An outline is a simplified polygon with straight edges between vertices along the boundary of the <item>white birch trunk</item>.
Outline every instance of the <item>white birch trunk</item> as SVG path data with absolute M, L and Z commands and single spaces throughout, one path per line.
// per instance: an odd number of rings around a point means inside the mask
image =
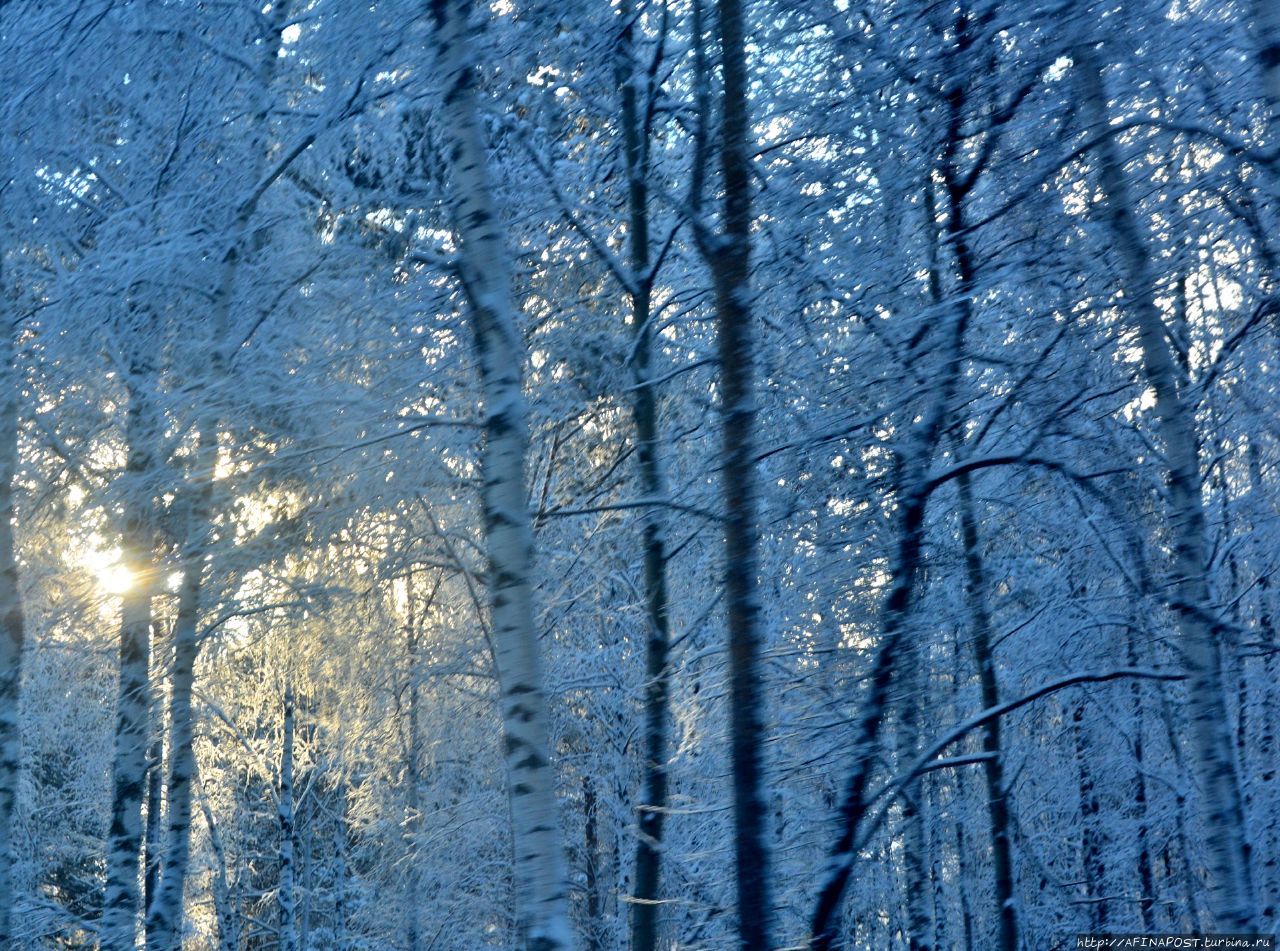
M 219 951 L 238 951 L 240 942 L 236 914 L 227 877 L 226 855 L 219 828 L 207 802 L 202 802 L 201 806 L 208 831 L 210 844 L 214 857 L 214 871 L 212 887 L 212 893 L 216 917 L 218 946 Z
M 151 593 L 153 569 L 151 491 L 148 480 L 153 465 L 152 444 L 154 433 L 147 391 L 151 381 L 143 363 L 135 355 L 129 377 L 129 404 L 125 422 L 127 443 L 125 519 L 121 557 L 133 580 L 121 602 L 120 659 L 112 782 L 112 801 L 106 860 L 107 868 L 101 929 L 102 951 L 134 951 L 140 909 L 139 860 L 143 841 L 142 806 L 145 790 L 147 750 L 150 738 L 150 684 L 148 675 L 151 626 Z
M 149 930 L 150 914 L 158 891 L 160 864 L 162 856 L 163 782 L 162 764 L 164 759 L 162 736 L 163 725 L 157 724 L 153 732 L 152 742 L 147 757 L 148 762 L 145 801 L 146 819 L 144 833 L 144 865 L 143 908 Z M 153 644 L 153 653 L 158 649 Z M 151 933 L 148 929 L 148 942 Z
M 1113 137 L 1107 136 L 1098 145 L 1098 170 L 1105 202 L 1103 212 L 1121 262 L 1128 309 L 1138 331 L 1146 380 L 1154 393 L 1159 435 L 1164 445 L 1166 473 L 1166 513 L 1173 549 L 1174 565 L 1170 607 L 1174 610 L 1187 679 L 1187 714 L 1190 756 L 1199 791 L 1198 800 L 1209 886 L 1209 903 L 1215 929 L 1227 932 L 1252 931 L 1255 907 L 1241 797 L 1226 706 L 1219 644 L 1221 625 L 1211 608 L 1199 457 L 1193 409 L 1185 404 L 1177 384 L 1178 374 L 1155 299 L 1155 287 L 1146 245 L 1136 221 L 1120 154 Z M 1077 53 L 1087 114 L 1098 131 L 1109 125 L 1108 102 L 1095 52 L 1084 44 Z
M 167 780 L 166 847 L 155 900 L 148 912 L 146 932 L 148 951 L 165 951 L 179 945 L 185 875 L 188 865 L 193 781 L 195 776 L 192 712 L 194 668 L 198 647 L 196 626 L 198 618 L 200 574 L 204 559 L 189 560 L 180 589 L 173 636 L 174 653 L 169 702 L 169 768 Z
M 1263 692 L 1259 715 L 1257 742 L 1257 760 L 1261 764 L 1255 779 L 1261 810 L 1275 809 L 1277 802 L 1276 728 L 1280 713 L 1277 709 L 1276 631 L 1271 600 L 1271 579 L 1264 569 L 1258 576 L 1256 617 L 1259 642 L 1263 645 L 1262 676 Z M 1280 832 L 1272 822 L 1262 831 L 1261 842 L 1255 843 L 1261 862 L 1255 871 L 1260 902 L 1260 926 L 1265 934 L 1275 930 L 1277 893 L 1280 889 Z M 1251 520 L 1255 526 L 1266 517 L 1267 505 L 1258 442 L 1251 439 L 1247 452 L 1250 491 L 1249 500 L 1254 508 Z
M 444 72 L 443 116 L 452 180 L 452 204 L 464 282 L 469 296 L 486 416 L 482 495 L 489 566 L 494 651 L 504 723 L 507 780 L 512 822 L 516 910 L 523 945 L 532 951 L 562 951 L 571 947 L 566 868 L 558 827 L 555 772 L 550 759 L 547 704 L 544 695 L 531 582 L 533 538 L 524 480 L 528 437 L 520 368 L 525 354 L 514 321 L 510 270 L 499 218 L 490 191 L 473 68 L 467 46 L 467 0 L 433 0 L 439 63 Z

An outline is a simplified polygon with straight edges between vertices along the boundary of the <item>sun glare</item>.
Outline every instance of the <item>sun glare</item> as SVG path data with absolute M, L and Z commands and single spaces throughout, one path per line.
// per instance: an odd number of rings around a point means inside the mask
M 102 549 L 91 548 L 82 556 L 82 563 L 87 570 L 93 574 L 100 589 L 107 594 L 117 595 L 125 593 L 133 586 L 134 580 L 132 571 L 121 562 L 122 551 L 117 547 Z

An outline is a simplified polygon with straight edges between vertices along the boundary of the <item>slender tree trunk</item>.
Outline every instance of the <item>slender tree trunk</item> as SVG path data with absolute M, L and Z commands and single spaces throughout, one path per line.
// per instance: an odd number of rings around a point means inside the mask
M 421 695 L 420 638 L 413 598 L 412 574 L 406 577 L 406 642 L 409 664 L 408 707 L 408 747 L 405 779 L 406 785 L 407 831 L 410 844 L 408 875 L 408 899 L 406 911 L 406 951 L 420 951 L 421 937 L 421 856 L 419 848 L 422 829 L 421 802 L 421 767 L 424 751 L 420 712 Z
M 957 856 L 959 893 L 960 899 L 962 932 L 964 936 L 964 949 L 975 949 L 973 916 L 969 896 L 969 889 L 972 881 L 969 863 L 969 856 L 963 823 L 955 822 L 955 845 Z
M 348 951 L 350 944 L 348 933 L 347 912 L 347 808 L 348 798 L 346 781 L 344 777 L 339 776 L 337 780 L 333 836 L 332 844 L 334 856 L 334 921 L 333 926 L 335 951 Z M 409 951 L 414 951 L 411 945 Z
M 582 782 L 584 821 L 584 861 L 586 901 L 586 935 L 585 948 L 589 951 L 600 951 L 599 927 L 601 918 L 601 907 L 598 870 L 600 851 L 599 844 L 598 814 L 597 796 L 589 775 L 583 775 Z
M 295 713 L 292 687 L 286 687 L 283 703 L 283 726 L 277 806 L 279 833 L 279 874 L 277 900 L 279 941 L 280 951 L 299 951 L 296 909 L 294 828 L 294 769 Z
M 962 948 L 969 949 L 974 947 L 974 925 L 970 889 L 976 884 L 969 864 L 970 850 L 964 828 L 965 823 L 957 820 L 950 823 L 954 830 L 952 845 L 955 855 L 955 863 L 952 878 L 948 885 L 955 890 L 960 908 L 960 931 L 963 938 Z M 967 674 L 962 660 L 961 627 L 955 633 L 952 649 L 952 666 L 950 678 L 950 702 L 947 708 L 948 719 L 954 721 L 958 720 L 962 694 L 962 684 L 967 682 Z M 965 798 L 966 784 L 962 778 L 958 778 L 951 806 L 956 810 L 966 809 Z M 940 854 L 939 858 L 945 869 L 945 853 L 940 839 L 938 847 Z M 948 922 L 948 926 L 944 932 L 945 938 L 951 938 L 953 931 Z M 950 947 L 945 941 L 940 941 L 939 947 Z M 946 920 L 950 916 L 945 913 L 940 916 Z
M 144 857 L 143 910 L 147 930 L 146 941 L 151 942 L 151 921 L 150 914 L 157 896 L 163 848 L 162 841 L 163 807 L 163 727 L 158 723 L 147 756 L 146 822 L 145 826 Z
M 1233 755 L 1219 647 L 1223 627 L 1211 608 L 1200 470 L 1193 411 L 1184 402 L 1176 383 L 1178 377 L 1156 301 L 1150 258 L 1134 212 L 1118 147 L 1113 137 L 1103 137 L 1098 148 L 1098 170 L 1105 201 L 1103 213 L 1121 260 L 1128 310 L 1137 327 L 1146 378 L 1155 395 L 1155 407 L 1166 464 L 1166 509 L 1174 553 L 1174 580 L 1170 607 L 1174 610 L 1186 670 L 1189 747 L 1199 790 L 1198 801 L 1206 860 L 1213 927 L 1226 932 L 1245 932 L 1253 930 L 1255 906 L 1239 781 Z M 1084 43 L 1077 49 L 1086 109 L 1095 129 L 1108 126 L 1108 105 L 1100 67 L 1093 49 Z
M 920 777 L 904 786 L 900 799 L 903 833 L 903 863 L 906 913 L 905 931 L 909 951 L 931 951 L 932 921 L 928 904 L 927 843 L 923 811 L 924 784 Z M 902 699 L 898 762 L 905 765 L 915 761 L 919 751 L 919 721 L 921 698 L 925 696 L 921 644 L 916 644 L 903 651 L 895 676 Z
M 21 761 L 20 710 L 21 669 L 25 632 L 14 531 L 15 517 L 14 484 L 18 462 L 18 408 L 20 389 L 14 352 L 14 327 L 6 327 L 0 339 L 0 372 L 4 375 L 0 395 L 0 947 L 7 947 L 14 938 L 13 926 L 14 886 L 11 873 L 14 862 L 13 819 Z
M 669 625 L 665 527 L 662 509 L 655 505 L 642 509 L 644 585 L 647 623 L 643 785 L 642 799 L 637 808 L 638 835 L 636 844 L 634 902 L 631 906 L 631 951 L 656 951 L 661 873 L 661 852 L 668 791 L 669 673 Z M 641 117 L 633 39 L 635 17 L 630 0 L 622 0 L 619 10 L 622 27 L 619 38 L 617 83 L 621 98 L 622 123 L 628 186 L 631 320 L 634 337 L 632 362 L 635 381 L 633 412 L 642 496 L 655 500 L 666 496 L 658 432 L 658 399 L 652 376 L 652 283 L 649 233 L 647 124 Z
M 1093 774 L 1090 768 L 1091 752 L 1084 736 L 1084 703 L 1082 699 L 1073 709 L 1071 731 L 1073 740 L 1078 781 L 1077 789 L 1080 815 L 1081 837 L 1080 859 L 1085 903 L 1091 931 L 1102 931 L 1108 923 L 1108 903 L 1103 891 L 1105 871 L 1103 846 L 1098 826 L 1099 801 L 1097 796 Z
M 1257 631 L 1262 654 L 1262 696 L 1257 728 L 1257 759 L 1259 766 L 1256 774 L 1257 796 L 1263 810 L 1274 810 L 1278 803 L 1276 726 L 1278 717 L 1276 698 L 1276 652 L 1278 647 L 1272 609 L 1270 576 L 1264 563 L 1259 569 L 1257 585 Z M 1278 875 L 1280 868 L 1280 839 L 1272 822 L 1264 831 L 1258 852 L 1261 857 L 1258 882 L 1263 930 L 1268 934 L 1275 930 Z M 1251 439 L 1247 454 L 1250 482 L 1250 495 L 1255 521 L 1264 518 L 1265 492 L 1257 443 Z
M 983 766 L 989 824 L 995 897 L 999 922 L 999 951 L 1018 951 L 1019 943 L 1011 849 L 1009 809 L 1003 771 L 1004 767 L 1000 720 L 996 718 L 987 722 L 982 731 L 982 749 L 988 756 Z M 966 592 L 972 629 L 974 660 L 978 672 L 983 709 L 990 709 L 999 705 L 1000 699 L 992 641 L 992 622 L 987 600 L 988 586 L 973 502 L 970 476 L 966 473 L 957 478 L 966 573 Z
M 1130 685 L 1130 713 L 1134 728 L 1133 750 L 1135 771 L 1134 790 L 1134 807 L 1137 814 L 1138 826 L 1136 833 L 1140 924 L 1144 931 L 1155 931 L 1154 911 L 1155 905 L 1155 881 L 1151 856 L 1149 830 L 1150 822 L 1146 776 L 1145 747 L 1143 732 L 1144 715 L 1141 684 L 1135 679 Z M 1139 657 L 1134 636 L 1135 626 L 1132 622 L 1127 629 L 1127 663 L 1132 668 L 1139 667 Z
M 741 0 L 718 0 L 723 89 L 721 114 L 720 159 L 724 197 L 723 233 L 708 250 L 714 286 L 718 328 L 722 429 L 722 473 L 725 514 L 725 607 L 728 636 L 738 924 L 739 947 L 753 951 L 771 950 L 773 918 L 769 850 L 766 844 L 762 754 L 764 696 L 761 689 L 759 611 L 757 588 L 756 492 L 753 456 L 755 409 L 750 274 L 751 183 L 748 150 L 749 124 L 744 12 Z
M 129 402 L 125 422 L 128 451 L 125 476 L 127 487 L 121 557 L 132 581 L 121 600 L 120 660 L 112 780 L 112 801 L 106 860 L 107 868 L 101 930 L 102 951 L 134 951 L 140 911 L 139 862 L 143 839 L 142 809 L 147 771 L 151 697 L 149 677 L 153 560 L 150 474 L 153 468 L 152 445 L 154 430 L 148 391 L 151 380 L 144 363 L 134 355 L 129 374 Z
M 1188 930 L 1199 930 L 1206 920 L 1197 880 L 1191 864 L 1190 838 L 1187 832 L 1187 817 L 1189 812 L 1184 792 L 1179 788 L 1174 789 L 1174 837 L 1177 861 L 1176 885 L 1180 892 L 1183 906 L 1186 910 L 1186 918 L 1176 919 L 1175 924 Z M 1182 751 L 1180 738 L 1181 732 L 1175 722 L 1174 712 L 1165 694 L 1161 691 L 1157 700 L 1160 717 L 1165 729 L 1166 739 L 1173 757 L 1175 775 L 1183 776 L 1188 772 Z M 1172 881 L 1175 873 L 1166 847 L 1166 872 Z
M 924 787 L 922 803 L 925 808 L 924 825 L 928 837 L 925 854 L 929 856 L 928 878 L 930 887 L 929 906 L 930 920 L 932 924 L 931 948 L 946 948 L 948 939 L 946 895 L 946 881 L 944 869 L 945 849 L 943 842 L 944 829 L 942 824 L 941 791 L 938 783 L 930 783 Z
M 210 844 L 214 859 L 214 869 L 212 891 L 215 913 L 219 951 L 238 951 L 240 945 L 236 914 L 227 877 L 226 855 L 219 828 L 207 803 L 202 801 L 201 807 L 208 831 Z
M 303 949 L 309 947 L 311 927 L 312 905 L 312 895 L 314 887 L 314 859 L 313 826 L 308 821 L 297 834 L 298 844 L 296 861 L 298 868 L 297 882 L 300 895 L 298 902 L 300 906 L 297 914 L 298 948 Z
M 471 56 L 467 50 L 467 0 L 433 0 L 439 61 L 444 71 L 443 113 L 452 181 L 453 218 L 460 250 L 463 279 L 469 299 L 486 413 L 482 492 L 492 605 L 492 637 L 503 712 L 507 775 L 515 859 L 516 913 L 521 943 L 531 951 L 561 951 L 573 945 L 568 912 L 566 864 L 558 827 L 555 771 L 550 759 L 547 703 L 545 699 L 531 582 L 534 548 L 525 481 L 528 432 L 520 369 L 525 355 L 514 320 L 509 262 L 503 241 L 502 222 L 491 198 Z
M 1227 689 L 1228 706 L 1234 706 L 1236 716 L 1234 729 L 1235 763 L 1239 777 L 1246 841 L 1252 843 L 1259 832 L 1250 739 L 1251 733 L 1251 690 L 1250 665 L 1244 640 L 1240 604 L 1240 572 L 1238 549 L 1233 542 L 1234 526 L 1232 501 L 1223 466 L 1218 466 L 1208 495 L 1217 501 L 1220 534 L 1228 553 L 1226 557 L 1226 584 L 1214 592 L 1218 599 L 1226 604 L 1226 615 L 1229 625 L 1223 632 L 1226 636 L 1220 639 L 1219 650 L 1226 683 L 1234 682 L 1234 689 Z M 1221 438 L 1214 435 L 1211 446 L 1214 457 L 1227 458 Z M 1213 431 L 1217 431 L 1220 424 L 1217 414 L 1211 412 L 1208 426 Z M 1178 339 L 1191 340 L 1189 332 L 1182 330 Z
M 996 718 L 984 725 L 982 734 L 983 752 L 989 755 L 983 766 L 986 793 L 1000 951 L 1017 951 L 1019 939 L 1012 864 L 1009 809 L 1004 779 L 1000 721 Z M 965 594 L 970 617 L 972 643 L 984 710 L 1000 704 L 992 640 L 992 623 L 987 600 L 987 581 L 973 502 L 970 476 L 966 473 L 957 478 L 966 579 Z M 964 89 L 957 89 L 949 98 L 949 118 L 947 144 L 941 169 L 947 201 L 946 233 L 955 264 L 956 304 L 965 327 L 972 321 L 972 298 L 978 274 L 965 221 L 965 201 L 969 188 L 960 184 L 956 161 L 966 100 Z M 929 247 L 929 293 L 935 304 L 942 305 L 945 299 L 939 248 L 934 229 L 935 214 L 932 188 L 927 185 L 925 193 Z
M 168 951 L 179 944 L 185 879 L 189 862 L 192 795 L 195 767 L 192 703 L 195 664 L 198 652 L 197 626 L 206 534 L 202 532 L 194 550 L 189 552 L 180 588 L 173 635 L 174 651 L 169 700 L 169 765 L 167 781 L 166 846 L 156 899 L 149 910 L 146 925 L 148 951 Z M 208 514 L 201 503 L 198 517 L 206 518 Z

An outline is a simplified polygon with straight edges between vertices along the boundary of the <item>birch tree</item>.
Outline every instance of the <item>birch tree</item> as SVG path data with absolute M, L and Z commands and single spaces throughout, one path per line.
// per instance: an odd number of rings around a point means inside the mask
M 463 0 L 442 0 L 433 5 L 437 61 L 444 78 L 443 98 L 454 226 L 459 241 L 461 278 L 467 293 L 485 403 L 483 498 L 493 630 L 492 642 L 501 695 L 508 790 L 511 806 L 517 915 L 524 945 L 532 951 L 557 951 L 573 947 L 567 908 L 567 885 L 556 812 L 554 767 L 547 735 L 547 713 L 530 575 L 534 551 L 525 484 L 525 465 L 528 442 L 520 369 L 524 357 L 516 328 L 507 255 L 503 246 L 501 218 L 490 193 L 474 69 L 467 50 L 467 3 Z

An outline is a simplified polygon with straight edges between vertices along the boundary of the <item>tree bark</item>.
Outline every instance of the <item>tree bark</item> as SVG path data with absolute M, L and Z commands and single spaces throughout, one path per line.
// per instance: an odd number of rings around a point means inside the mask
M 722 427 L 721 468 L 724 498 L 725 568 L 724 595 L 728 638 L 738 925 L 739 948 L 763 951 L 772 948 L 772 908 L 769 852 L 765 839 L 762 749 L 763 726 L 757 581 L 756 494 L 753 457 L 755 414 L 750 271 L 751 188 L 748 149 L 749 123 L 743 4 L 738 0 L 721 0 L 717 3 L 723 80 L 719 152 L 724 196 L 722 234 L 707 249 L 714 285 L 718 332 Z
M 1277 643 L 1272 604 L 1271 581 L 1266 568 L 1262 565 L 1257 579 L 1257 628 L 1262 658 L 1262 698 L 1257 727 L 1257 759 L 1260 765 L 1256 776 L 1257 796 L 1264 810 L 1274 809 L 1277 804 L 1276 728 L 1278 716 L 1276 696 L 1276 655 Z M 1271 933 L 1275 924 L 1278 880 L 1280 876 L 1280 841 L 1273 823 L 1263 830 L 1260 846 L 1259 888 L 1261 922 L 1264 932 Z M 1247 452 L 1250 491 L 1249 496 L 1255 526 L 1265 518 L 1265 490 L 1257 441 L 1251 439 Z
M 599 876 L 599 861 L 600 857 L 597 797 L 590 776 L 584 774 L 582 778 L 584 825 L 583 861 L 585 875 L 586 909 L 586 936 L 584 944 L 586 951 L 600 951 L 601 945 L 599 930 L 601 911 Z
M 983 772 L 985 782 L 992 858 L 992 869 L 999 924 L 999 950 L 1018 951 L 1018 931 L 1011 850 L 1010 817 L 1005 782 L 1000 720 L 995 717 L 983 726 L 982 748 L 989 758 L 984 761 Z M 992 642 L 992 623 L 987 601 L 988 586 L 973 502 L 970 476 L 966 473 L 957 478 L 966 573 L 966 592 L 972 628 L 974 660 L 978 671 L 983 709 L 999 706 L 1000 700 Z
M 153 466 L 152 446 L 155 435 L 148 388 L 152 381 L 145 362 L 134 354 L 128 375 L 129 401 L 125 422 L 127 448 L 125 514 L 121 546 L 123 563 L 132 581 L 121 597 L 120 662 L 112 778 L 112 801 L 106 860 L 107 868 L 101 929 L 102 951 L 134 951 L 140 910 L 139 861 L 142 845 L 142 804 L 145 791 L 147 750 L 149 745 L 151 694 L 149 676 L 153 573 L 153 511 L 149 479 Z
M 444 72 L 443 116 L 452 179 L 451 202 L 460 252 L 460 268 L 469 299 L 486 414 L 482 490 L 492 610 L 492 639 L 502 704 L 508 791 L 512 820 L 517 914 L 521 943 L 532 951 L 562 951 L 573 946 L 568 911 L 566 863 L 558 827 L 555 771 L 550 759 L 549 727 L 532 591 L 533 537 L 525 483 L 528 431 L 520 368 L 525 354 L 514 320 L 510 266 L 502 237 L 502 223 L 491 196 L 471 57 L 467 49 L 466 0 L 432 0 L 439 60 Z
M 214 868 L 212 888 L 219 951 L 238 951 L 240 944 L 238 922 L 227 877 L 226 855 L 220 831 L 208 803 L 202 801 L 201 806 L 209 836 L 210 845 L 214 858 Z
M 900 802 L 902 817 L 902 859 L 904 875 L 906 918 L 905 929 L 908 951 L 932 951 L 933 922 L 928 902 L 928 885 L 927 838 L 923 808 L 924 784 L 922 778 L 918 777 L 903 786 Z M 902 700 L 898 763 L 911 763 L 918 757 L 920 738 L 920 701 L 925 694 L 923 662 L 920 644 L 913 644 L 903 651 L 894 676 Z
M 350 944 L 348 929 L 347 895 L 346 891 L 348 870 L 347 861 L 348 836 L 347 825 L 348 792 L 346 778 L 340 775 L 336 779 L 334 822 L 332 844 L 334 859 L 334 913 L 333 930 L 335 951 L 348 951 Z
M 1074 746 L 1081 833 L 1080 862 L 1085 904 L 1090 930 L 1103 931 L 1108 923 L 1108 900 L 1104 890 L 1105 869 L 1104 850 L 1098 819 L 1100 806 L 1090 765 L 1091 751 L 1085 739 L 1084 716 L 1084 702 L 1082 698 L 1073 708 L 1071 732 Z
M 151 912 L 158 893 L 159 879 L 163 853 L 162 833 L 163 813 L 163 724 L 156 724 L 147 757 L 147 785 L 145 805 L 146 813 L 144 849 L 143 912 L 147 930 L 146 941 L 151 942 Z M 159 648 L 153 645 L 154 653 L 160 653 Z
M 1142 685 L 1135 679 L 1130 686 L 1130 711 L 1135 733 L 1132 743 L 1135 769 L 1134 788 L 1134 807 L 1137 814 L 1138 827 L 1136 833 L 1140 919 L 1144 931 L 1155 931 L 1154 911 L 1155 907 L 1155 882 L 1150 847 L 1150 818 L 1146 774 Z M 1137 625 L 1130 623 L 1127 634 L 1127 664 L 1132 668 L 1139 667 L 1139 658 L 1134 633 Z
M 637 807 L 634 902 L 631 907 L 631 951 L 657 951 L 663 833 L 668 791 L 669 679 L 668 656 L 670 644 L 665 520 L 662 509 L 655 505 L 642 509 L 642 543 L 647 634 L 644 697 L 644 770 L 642 798 Z M 666 492 L 658 431 L 658 399 L 652 376 L 652 282 L 649 226 L 647 121 L 642 120 L 633 39 L 635 15 L 630 0 L 622 0 L 617 72 L 628 187 L 631 325 L 634 337 L 632 361 L 635 383 L 633 417 L 642 496 L 662 500 Z
M 198 647 L 197 625 L 206 536 L 196 540 L 195 551 L 188 553 L 180 589 L 173 634 L 174 650 L 169 699 L 169 766 L 166 787 L 166 847 L 155 900 L 150 907 L 146 923 L 148 951 L 167 951 L 178 944 L 182 916 L 184 883 L 189 862 L 192 801 L 192 786 L 195 776 L 194 736 L 192 714 L 192 696 Z M 208 513 L 202 511 L 198 517 L 207 517 Z M 198 491 L 208 495 L 203 487 Z

